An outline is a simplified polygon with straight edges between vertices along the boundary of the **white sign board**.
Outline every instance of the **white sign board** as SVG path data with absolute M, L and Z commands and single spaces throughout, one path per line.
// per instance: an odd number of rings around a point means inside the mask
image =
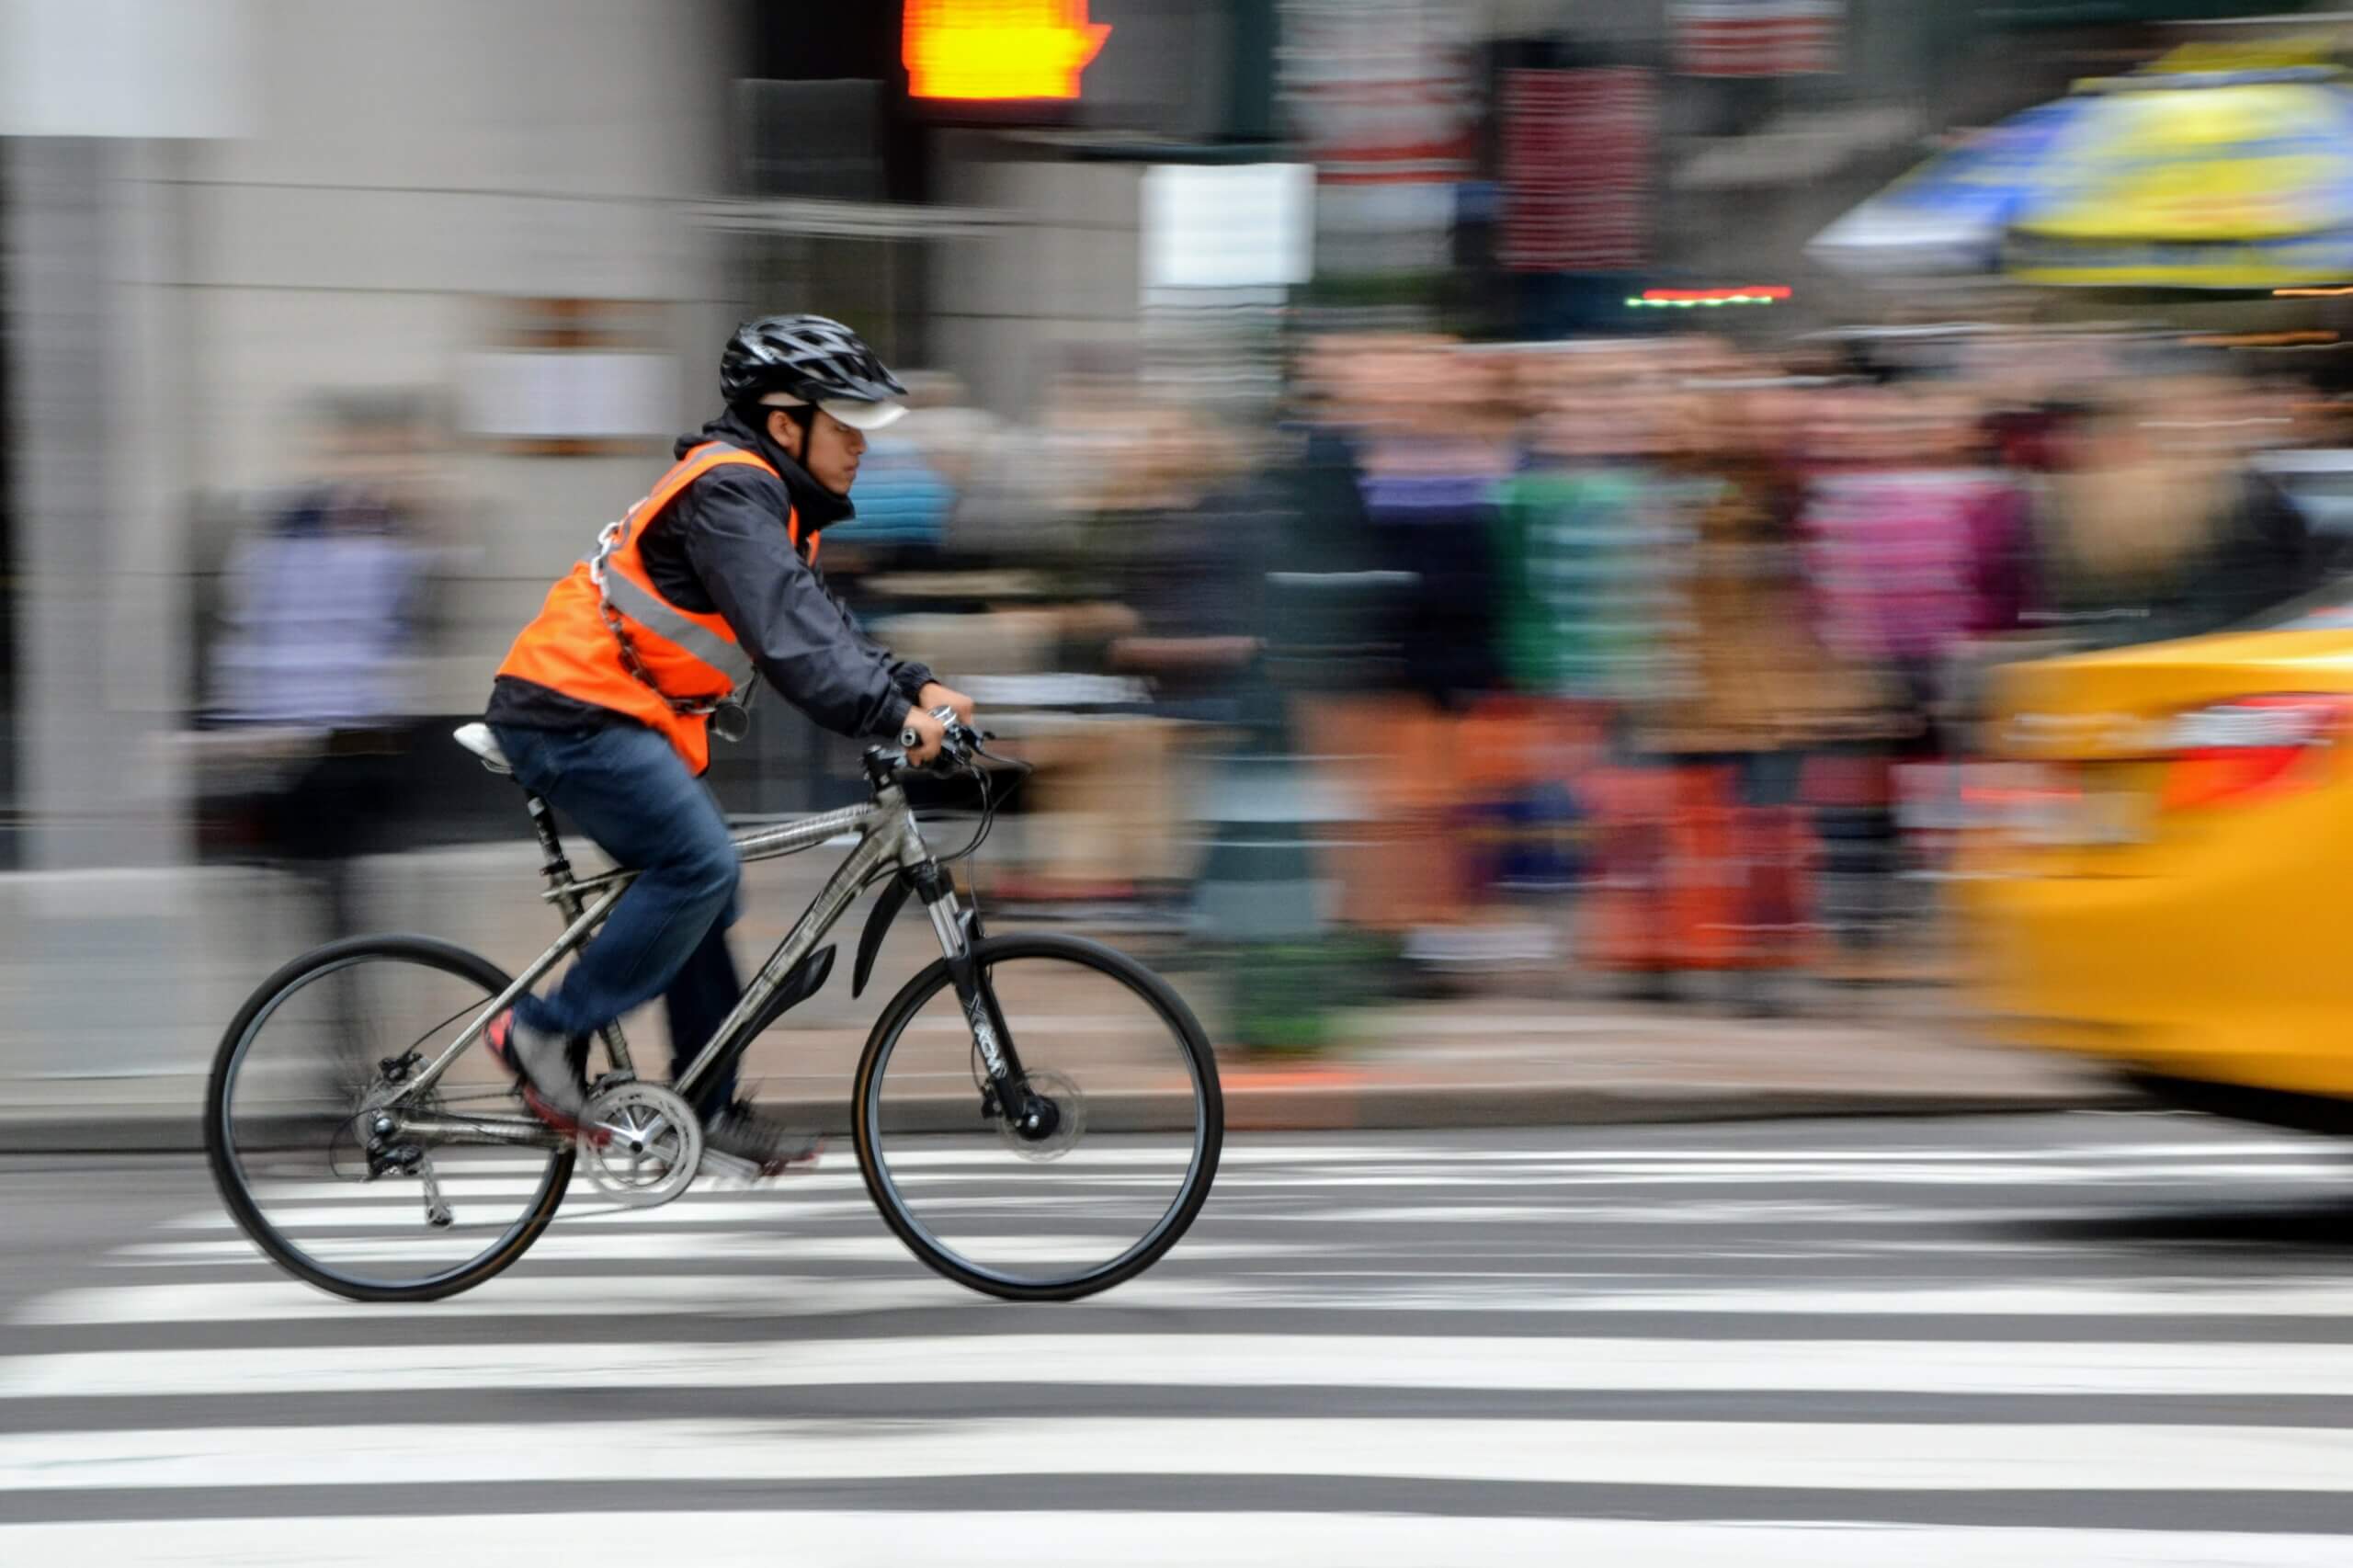
M 157 139 L 228 138 L 253 133 L 252 26 L 249 0 L 0 0 L 0 135 Z
M 465 429 L 471 435 L 504 439 L 594 439 L 672 434 L 677 420 L 680 395 L 677 362 L 671 357 L 658 354 L 558 349 L 484 351 L 465 357 L 460 389 Z
M 1312 275 L 1315 176 L 1313 167 L 1304 163 L 1231 165 L 1166 165 L 1149 167 L 1142 181 L 1142 282 L 1145 290 L 1279 287 L 1306 282 Z

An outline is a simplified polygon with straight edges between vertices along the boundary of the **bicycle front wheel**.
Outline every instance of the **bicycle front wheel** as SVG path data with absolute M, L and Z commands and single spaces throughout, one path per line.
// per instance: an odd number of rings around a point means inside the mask
M 259 986 L 223 1037 L 210 1080 L 204 1136 L 214 1177 L 232 1218 L 267 1256 L 295 1276 L 347 1299 L 373 1301 L 432 1300 L 471 1288 L 512 1264 L 551 1221 L 573 1174 L 574 1146 L 533 1124 L 512 1096 L 511 1081 L 479 1050 L 460 1059 L 432 1090 L 396 1108 L 426 1131 L 399 1130 L 383 1144 L 404 1159 L 370 1158 L 368 1147 L 379 1108 L 415 1072 L 436 1058 L 509 982 L 490 960 L 446 943 L 414 936 L 338 941 L 296 959 Z
M 1048 1105 L 1047 1125 L 1014 1128 L 980 1063 L 973 1032 L 943 960 L 919 973 L 893 999 L 876 1026 L 861 1062 L 852 1107 L 854 1143 L 869 1191 L 891 1228 L 929 1267 L 978 1291 L 1013 1300 L 1069 1301 L 1116 1286 L 1153 1265 L 1180 1240 L 1208 1198 L 1222 1145 L 1222 1101 L 1212 1051 L 1194 1015 L 1165 983 L 1127 956 L 1096 943 L 1058 934 L 987 937 L 972 949 L 983 990 L 994 999 L 994 1024 L 1031 1093 Z

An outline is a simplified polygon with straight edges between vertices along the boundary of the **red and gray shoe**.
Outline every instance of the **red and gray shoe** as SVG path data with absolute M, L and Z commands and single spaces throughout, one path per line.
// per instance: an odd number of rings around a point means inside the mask
M 517 1079 L 523 1101 L 534 1114 L 556 1131 L 568 1134 L 577 1133 L 587 1105 L 587 1087 L 563 1037 L 544 1033 L 520 1021 L 511 1009 L 492 1021 L 484 1034 L 489 1052 Z

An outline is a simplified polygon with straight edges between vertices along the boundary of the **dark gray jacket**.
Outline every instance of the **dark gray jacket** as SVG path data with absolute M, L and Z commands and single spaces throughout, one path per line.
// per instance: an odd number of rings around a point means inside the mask
M 895 734 L 909 705 L 934 674 L 924 665 L 897 658 L 865 636 L 817 569 L 794 551 L 787 531 L 787 516 L 798 513 L 803 541 L 854 515 L 849 500 L 827 492 L 760 430 L 730 412 L 676 443 L 677 456 L 712 440 L 757 454 L 779 472 L 776 479 L 742 464 L 721 467 L 698 477 L 648 528 L 638 547 L 658 593 L 683 610 L 723 616 L 767 684 L 821 725 L 850 737 Z M 485 715 L 494 723 L 526 728 L 580 729 L 635 721 L 533 683 L 500 676 Z

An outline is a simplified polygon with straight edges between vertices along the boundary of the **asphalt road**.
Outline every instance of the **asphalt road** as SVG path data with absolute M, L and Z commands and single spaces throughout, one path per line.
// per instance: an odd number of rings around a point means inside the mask
M 2257 1564 L 2353 1562 L 2353 1161 L 2336 1147 L 2181 1117 L 2083 1115 L 1995 1120 L 1806 1122 L 1468 1134 L 1234 1137 L 1211 1207 L 1185 1245 L 1149 1276 L 1093 1302 L 1058 1308 L 994 1304 L 919 1270 L 871 1214 L 846 1155 L 771 1193 L 694 1194 L 658 1212 L 569 1216 L 510 1274 L 438 1307 L 352 1307 L 281 1278 L 227 1228 L 199 1164 L 173 1157 L 0 1164 L 0 1564 L 504 1564 L 589 1554 L 696 1563 L 1313 1563 Z M 380 1217 L 396 1206 L 370 1188 L 347 1201 Z

